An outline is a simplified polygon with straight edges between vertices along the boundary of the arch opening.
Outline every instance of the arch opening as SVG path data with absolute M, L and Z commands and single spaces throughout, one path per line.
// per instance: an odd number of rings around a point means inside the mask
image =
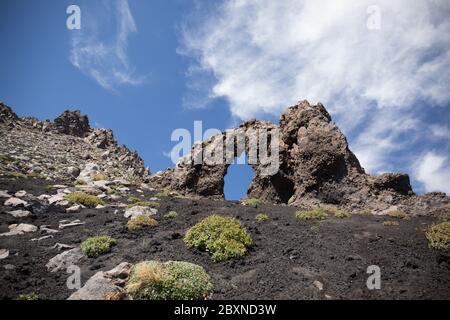
M 239 157 L 235 158 L 233 162 L 227 169 L 226 174 L 224 178 L 224 196 L 226 200 L 239 200 L 245 197 L 252 181 L 255 175 L 253 168 L 247 163 L 247 158 L 244 153 Z

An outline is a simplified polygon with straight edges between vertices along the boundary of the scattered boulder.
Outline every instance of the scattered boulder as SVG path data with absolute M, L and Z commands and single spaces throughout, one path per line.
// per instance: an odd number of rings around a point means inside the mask
M 158 211 L 158 210 L 153 208 L 141 206 L 133 206 L 133 207 L 126 210 L 124 214 L 124 217 L 127 218 L 134 218 L 143 215 L 149 216 L 156 215 Z
M 90 129 L 88 117 L 85 115 L 81 115 L 79 110 L 74 111 L 70 111 L 66 110 L 61 115 L 54 119 L 54 123 L 53 130 L 59 133 L 71 135 L 79 137 L 85 137 Z
M 396 192 L 400 194 L 405 195 L 413 194 L 412 188 L 410 184 L 410 180 L 408 175 L 404 173 L 386 173 L 376 177 L 373 182 L 373 187 L 379 190 L 389 190 L 393 192 Z
M 82 288 L 72 294 L 67 300 L 107 300 L 110 294 L 123 291 L 123 286 L 126 279 L 128 278 L 130 269 L 131 269 L 132 265 L 126 262 L 123 262 L 113 269 L 107 272 L 101 271 L 97 273 L 88 280 Z
M 15 197 L 20 198 L 24 197 L 27 193 L 25 190 L 20 190 L 22 191 L 19 191 L 15 193 Z
M 21 218 L 26 217 L 32 214 L 30 212 L 26 210 L 15 210 L 13 211 L 8 211 L 7 213 L 11 215 L 16 218 Z
M 21 199 L 14 197 L 12 197 L 5 201 L 4 205 L 7 206 L 17 207 L 20 206 L 26 206 L 27 204 L 27 202 Z
M 0 249 L 0 260 L 7 258 L 9 255 L 9 250 L 5 249 Z
M 10 231 L 5 233 L 0 234 L 0 236 L 8 236 L 21 235 L 25 233 L 35 232 L 39 229 L 35 226 L 30 224 L 13 224 L 8 227 Z
M 77 248 L 72 249 L 59 254 L 51 259 L 49 261 L 46 265 L 48 271 L 52 272 L 52 273 L 67 269 L 70 265 L 72 265 L 76 264 L 85 256 L 81 248 L 77 247 Z

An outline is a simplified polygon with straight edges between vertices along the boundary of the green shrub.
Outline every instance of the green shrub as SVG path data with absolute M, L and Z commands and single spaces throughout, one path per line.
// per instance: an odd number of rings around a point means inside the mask
M 353 215 L 351 213 L 346 211 L 340 210 L 334 210 L 333 212 L 335 216 L 336 217 L 341 219 L 345 218 L 349 218 Z
M 209 276 L 202 267 L 188 262 L 170 261 L 163 263 L 156 261 L 146 261 L 138 263 L 131 268 L 129 280 L 126 286 L 126 290 L 133 299 L 158 300 L 200 300 L 205 299 L 212 293 L 213 287 Z
M 75 204 L 76 203 L 81 204 L 87 207 L 93 208 L 97 206 L 98 205 L 104 205 L 104 201 L 101 199 L 93 195 L 90 195 L 86 193 L 82 192 L 73 192 L 69 194 L 64 198 L 71 204 Z
M 391 211 L 387 213 L 387 215 L 394 218 L 403 219 L 407 219 L 410 217 L 404 211 L 396 210 L 395 211 Z
M 129 231 L 135 231 L 141 229 L 145 227 L 149 227 L 158 225 L 158 222 L 154 219 L 148 216 L 144 215 L 140 215 L 136 217 L 131 219 L 127 222 L 127 227 Z
M 164 218 L 176 218 L 178 215 L 176 211 L 171 211 L 167 213 L 164 216 Z
M 399 222 L 397 221 L 384 221 L 383 224 L 385 226 L 398 226 L 399 224 Z
M 83 185 L 87 185 L 87 182 L 84 180 L 80 178 L 81 179 L 78 179 L 75 181 L 75 185 L 81 185 L 79 186 Z
M 162 188 L 156 195 L 156 197 L 164 197 L 175 196 L 179 196 L 179 193 L 168 188 Z
M 81 245 L 82 250 L 90 257 L 95 257 L 105 253 L 109 252 L 112 246 L 116 244 L 116 240 L 108 236 L 94 236 L 96 237 L 91 237 L 85 240 Z
M 188 230 L 185 236 L 184 240 L 188 248 L 195 247 L 201 250 L 205 250 L 212 254 L 212 259 L 216 262 L 234 258 L 238 258 L 244 256 L 247 250 L 247 248 L 252 242 L 251 236 L 247 232 L 241 225 L 239 221 L 233 218 L 214 214 L 204 219 Z
M 260 200 L 256 198 L 247 198 L 245 199 L 244 199 L 240 202 L 244 205 L 256 207 L 261 204 L 261 200 Z
M 304 211 L 299 211 L 295 212 L 296 219 L 297 218 L 303 220 L 311 220 L 309 219 L 323 220 L 327 218 L 328 216 L 327 212 L 325 210 L 318 208 L 319 209 L 315 209 Z
M 128 207 L 130 208 L 136 206 L 149 207 L 154 208 L 158 208 L 160 207 L 160 203 L 152 201 L 145 201 L 137 197 L 136 197 L 133 196 L 128 198 L 128 203 L 129 201 Z
M 438 224 L 435 224 L 428 228 L 425 234 L 431 248 L 445 250 L 450 248 L 450 222 L 446 221 Z
M 261 222 L 269 220 L 269 216 L 267 214 L 261 213 L 259 214 L 257 214 L 255 218 L 258 222 Z
M 39 300 L 39 295 L 37 293 L 33 292 L 34 293 L 24 294 L 20 294 L 17 298 L 16 300 Z
M 108 179 L 107 175 L 106 175 L 102 173 L 97 173 L 96 175 L 95 173 L 93 177 L 94 181 L 103 181 Z

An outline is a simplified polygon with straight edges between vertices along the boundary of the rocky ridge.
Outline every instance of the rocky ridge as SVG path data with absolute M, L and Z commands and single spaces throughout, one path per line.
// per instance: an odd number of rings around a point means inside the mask
M 4 176 L 15 176 L 42 177 L 49 180 L 66 181 L 74 181 L 84 170 L 84 179 L 95 178 L 94 175 L 103 175 L 102 179 L 98 176 L 99 180 L 106 180 L 123 179 L 131 181 L 145 181 L 149 175 L 149 171 L 144 165 L 143 161 L 136 152 L 132 152 L 125 145 L 119 145 L 115 139 L 111 130 L 90 127 L 88 117 L 77 111 L 66 111 L 52 121 L 47 120 L 41 121 L 32 117 L 18 117 L 6 104 L 0 103 L 0 134 L 2 141 L 0 148 L 0 174 Z

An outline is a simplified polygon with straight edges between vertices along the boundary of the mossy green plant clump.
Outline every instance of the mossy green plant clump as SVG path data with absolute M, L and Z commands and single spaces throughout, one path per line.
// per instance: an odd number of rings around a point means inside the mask
M 87 194 L 88 193 L 80 192 L 73 192 L 69 194 L 64 198 L 71 204 L 75 204 L 75 203 L 84 205 L 85 206 L 90 208 L 94 208 L 98 205 L 104 205 L 104 201 L 96 196 Z
M 350 212 L 342 210 L 334 210 L 333 212 L 335 217 L 338 218 L 342 219 L 347 218 L 353 217 L 352 216 L 352 214 Z
M 81 245 L 81 249 L 85 252 L 87 256 L 92 257 L 96 257 L 100 255 L 105 253 L 110 252 L 112 246 L 116 245 L 116 240 L 108 236 L 96 236 L 86 239 Z
M 435 224 L 429 227 L 425 234 L 429 242 L 430 247 L 436 249 L 441 250 L 445 250 L 450 248 L 450 221 L 446 221 L 438 224 Z
M 262 222 L 266 221 L 270 219 L 268 215 L 263 213 L 259 213 L 261 214 L 257 214 L 255 218 L 258 222 Z
M 18 300 L 39 300 L 40 298 L 38 294 L 34 292 L 26 294 L 21 294 L 15 299 Z
M 134 231 L 139 230 L 146 227 L 150 227 L 157 226 L 158 224 L 157 220 L 148 216 L 144 215 L 140 215 L 136 217 L 131 219 L 127 222 L 127 227 L 129 231 Z
M 156 197 L 166 197 L 175 196 L 179 196 L 179 193 L 168 188 L 162 188 L 156 195 Z
M 409 217 L 407 213 L 403 211 L 399 210 L 394 210 L 396 211 L 389 211 L 387 214 L 388 216 L 399 219 L 409 219 Z
M 160 203 L 152 201 L 146 201 L 141 199 L 133 196 L 128 198 L 128 207 L 130 208 L 136 206 L 149 207 L 154 208 L 158 208 L 160 207 Z
M 231 217 L 217 215 L 213 214 L 198 223 L 187 231 L 184 240 L 187 246 L 190 248 L 194 247 L 200 250 L 204 250 L 212 254 L 213 261 L 217 262 L 227 260 L 233 258 L 239 258 L 245 255 L 247 251 L 247 246 L 252 245 L 252 238 L 242 226 L 239 221 Z
M 126 286 L 126 290 L 133 299 L 148 300 L 204 300 L 212 293 L 213 287 L 209 276 L 202 267 L 188 262 L 176 261 L 170 261 L 163 263 L 156 261 L 146 261 L 138 263 L 131 268 L 129 280 Z
M 170 211 L 164 215 L 164 218 L 167 218 L 172 219 L 177 217 L 178 215 L 179 214 L 175 211 Z
M 240 202 L 244 205 L 251 206 L 256 208 L 258 206 L 262 203 L 260 199 L 254 198 L 248 198 L 244 199 Z
M 94 181 L 103 181 L 108 180 L 108 176 L 106 174 L 102 173 L 95 173 L 93 177 Z
M 318 208 L 316 209 L 301 211 L 299 211 L 295 212 L 295 217 L 302 220 L 323 220 L 327 218 L 328 216 L 327 212 L 325 210 Z

